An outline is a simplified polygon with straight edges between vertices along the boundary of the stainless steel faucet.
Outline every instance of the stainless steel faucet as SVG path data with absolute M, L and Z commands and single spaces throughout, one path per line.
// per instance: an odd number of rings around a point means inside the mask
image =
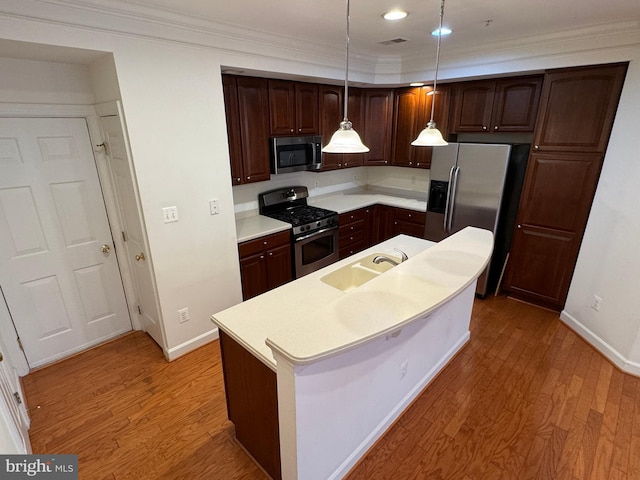
M 373 263 L 378 264 L 382 263 L 383 262 L 387 262 L 395 266 L 407 260 L 408 256 L 401 250 L 397 248 L 394 248 L 394 251 L 398 251 L 401 255 L 401 260 L 400 262 L 396 262 L 396 261 L 388 257 L 383 255 L 379 255 L 373 258 Z

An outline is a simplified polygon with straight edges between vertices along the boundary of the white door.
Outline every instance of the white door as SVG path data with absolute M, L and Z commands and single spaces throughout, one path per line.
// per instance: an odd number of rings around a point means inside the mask
M 165 344 L 163 336 L 151 263 L 146 241 L 134 180 L 134 173 L 131 166 L 130 157 L 125 130 L 120 113 L 101 116 L 100 120 L 106 145 L 106 154 L 108 158 L 115 195 L 119 210 L 123 229 L 123 243 L 132 273 L 137 299 L 138 313 L 141 317 L 145 331 L 163 348 Z M 113 109 L 117 112 L 117 106 L 113 104 Z
M 29 364 L 32 368 L 67 356 L 130 330 L 131 325 L 116 259 L 86 122 L 84 118 L 0 118 L 0 283 Z
M 0 452 L 5 453 L 26 454 L 32 452 L 28 433 L 30 422 L 23 399 L 23 394 L 18 376 L 7 358 L 3 354 L 6 350 L 0 337 Z

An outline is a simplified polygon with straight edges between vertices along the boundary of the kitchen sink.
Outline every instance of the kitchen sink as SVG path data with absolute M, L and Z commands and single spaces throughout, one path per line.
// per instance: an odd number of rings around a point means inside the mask
M 347 292 L 360 286 L 394 267 L 391 263 L 383 262 L 377 264 L 372 261 L 377 256 L 383 256 L 393 260 L 398 263 L 402 262 L 400 258 L 386 254 L 380 253 L 374 253 L 357 260 L 321 277 L 320 280 L 324 283 L 342 291 Z

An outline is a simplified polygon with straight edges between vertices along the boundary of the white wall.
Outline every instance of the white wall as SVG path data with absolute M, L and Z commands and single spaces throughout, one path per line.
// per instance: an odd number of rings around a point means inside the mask
M 0 102 L 15 103 L 39 103 L 92 105 L 94 101 L 88 67 L 84 65 L 70 64 L 7 58 L 0 58 Z
M 640 121 L 640 48 L 637 48 L 634 60 L 630 63 L 598 186 L 567 301 L 563 313 L 563 319 L 578 330 L 598 348 L 608 354 L 623 368 L 640 374 L 640 252 L 638 248 L 640 244 L 640 189 L 638 183 L 640 176 L 640 156 L 637 139 L 638 125 Z M 602 307 L 599 312 L 589 308 L 595 294 L 603 298 Z

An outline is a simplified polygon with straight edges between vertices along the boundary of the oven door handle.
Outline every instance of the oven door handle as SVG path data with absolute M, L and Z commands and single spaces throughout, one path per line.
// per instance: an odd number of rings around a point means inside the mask
M 334 230 L 337 230 L 337 227 L 330 227 L 328 228 L 327 228 L 315 231 L 308 234 L 307 235 L 295 238 L 295 242 L 297 242 L 302 241 L 319 234 Z

